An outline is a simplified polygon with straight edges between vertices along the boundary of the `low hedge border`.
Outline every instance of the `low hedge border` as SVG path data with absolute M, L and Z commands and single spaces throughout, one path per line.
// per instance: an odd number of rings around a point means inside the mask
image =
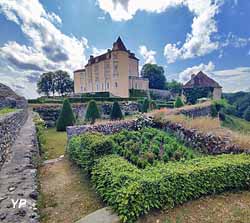
M 184 162 L 174 162 L 167 164 L 160 163 L 156 166 L 152 166 L 142 170 L 139 169 L 121 157 L 114 155 L 105 156 L 99 159 L 92 169 L 91 176 L 92 181 L 97 191 L 102 197 L 118 214 L 123 222 L 135 222 L 139 216 L 146 213 L 150 210 L 155 208 L 172 207 L 175 205 L 180 204 L 189 200 L 198 198 L 204 195 L 214 194 L 229 190 L 237 190 L 249 188 L 250 182 L 250 156 L 245 154 L 235 155 L 229 154 L 212 157 L 204 157 Z

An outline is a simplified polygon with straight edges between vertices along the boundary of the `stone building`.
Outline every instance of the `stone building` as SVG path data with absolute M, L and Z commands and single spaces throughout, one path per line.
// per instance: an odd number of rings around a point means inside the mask
M 183 87 L 183 94 L 187 97 L 191 94 L 195 97 L 197 97 L 194 99 L 203 98 L 211 98 L 216 100 L 221 99 L 222 95 L 222 88 L 216 81 L 209 77 L 201 71 L 197 74 L 193 74 L 191 77 L 191 81 L 190 79 Z
M 107 50 L 107 52 L 97 57 L 91 56 L 90 57 L 84 69 L 74 71 L 74 90 L 76 94 L 81 93 L 85 93 L 108 92 L 112 94 L 110 95 L 121 97 L 129 97 L 129 89 L 148 90 L 149 86 L 149 82 L 148 79 L 142 78 L 139 75 L 139 60 L 134 53 L 130 52 L 125 46 L 123 42 L 120 37 L 119 37 L 115 43 L 113 43 L 113 48 Z

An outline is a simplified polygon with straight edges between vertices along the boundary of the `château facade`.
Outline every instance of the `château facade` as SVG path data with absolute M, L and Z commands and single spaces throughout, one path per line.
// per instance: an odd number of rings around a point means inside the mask
M 119 97 L 129 97 L 129 89 L 148 90 L 149 86 L 149 81 L 145 78 L 141 78 L 139 75 L 139 60 L 134 54 L 127 50 L 123 42 L 120 37 L 119 37 L 115 43 L 113 43 L 113 48 L 107 50 L 107 52 L 101 55 L 96 57 L 90 56 L 88 62 L 85 66 L 85 69 L 82 69 L 74 71 L 74 90 L 76 94 L 83 93 L 108 92 L 112 94 L 111 95 Z

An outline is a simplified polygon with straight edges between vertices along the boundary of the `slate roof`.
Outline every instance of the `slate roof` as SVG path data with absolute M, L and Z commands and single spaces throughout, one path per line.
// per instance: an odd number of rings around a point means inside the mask
M 183 87 L 184 89 L 198 87 L 199 88 L 205 87 L 222 88 L 216 81 L 209 77 L 201 71 L 197 74 L 192 76 L 191 80 L 186 83 Z

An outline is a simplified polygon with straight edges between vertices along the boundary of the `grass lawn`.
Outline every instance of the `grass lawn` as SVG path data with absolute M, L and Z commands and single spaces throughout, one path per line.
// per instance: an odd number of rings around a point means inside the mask
M 91 185 L 86 175 L 79 170 L 79 168 L 71 163 L 66 156 L 61 160 L 51 164 L 41 165 L 39 169 L 40 195 L 39 194 L 38 206 L 41 217 L 40 222 L 43 223 L 73 223 L 83 217 L 98 209 L 103 207 L 103 203 L 97 195 Z M 45 142 L 43 148 L 45 159 L 52 159 L 57 158 L 65 153 L 65 151 L 67 140 L 66 132 L 58 132 L 53 128 L 45 129 Z
M 65 150 L 67 142 L 67 137 L 66 132 L 57 132 L 55 128 L 49 128 L 45 130 L 45 141 L 43 149 L 44 155 L 44 159 L 53 159 L 57 158 L 65 153 Z
M 238 131 L 246 133 L 250 133 L 250 122 L 247 121 L 243 119 L 233 116 L 230 116 L 228 115 L 227 114 L 226 119 L 223 123 L 223 126 L 229 128 L 229 129 Z
M 205 197 L 198 200 L 188 202 L 182 205 L 169 210 L 152 212 L 139 220 L 138 223 L 216 223 L 249 223 L 250 215 L 250 191 L 245 192 L 229 193 L 225 193 L 220 195 L 212 196 Z
M 9 108 L 2 108 L 4 109 L 0 109 L 0 116 L 2 116 L 8 113 L 14 112 L 18 110 L 17 109 Z

